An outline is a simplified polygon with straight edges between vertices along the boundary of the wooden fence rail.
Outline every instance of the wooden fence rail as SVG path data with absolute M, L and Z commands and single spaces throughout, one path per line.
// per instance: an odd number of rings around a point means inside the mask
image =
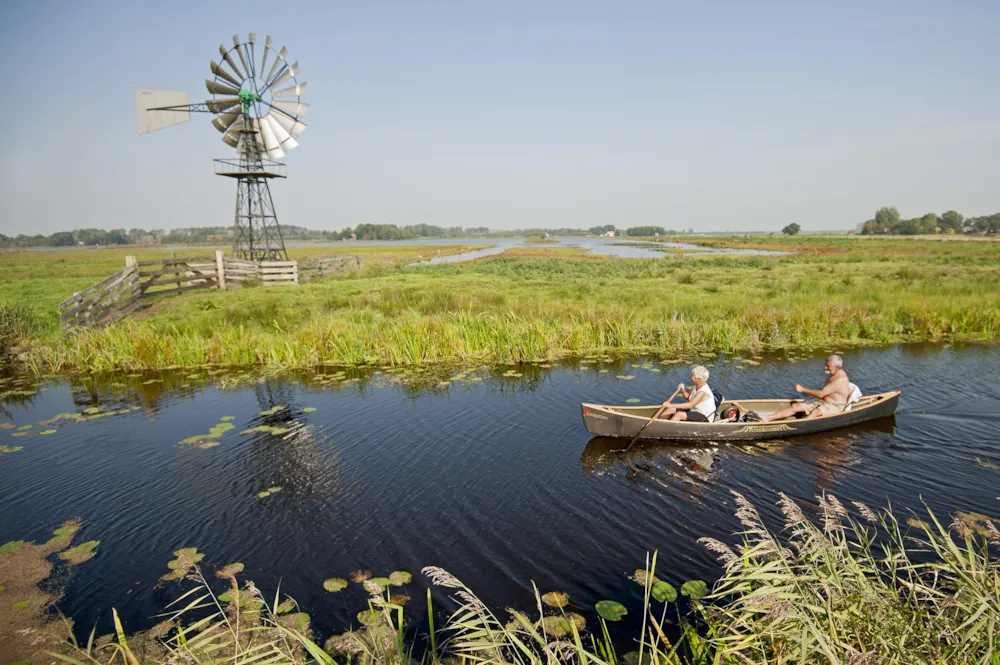
M 74 293 L 73 296 L 59 305 L 60 324 L 63 331 L 73 326 L 88 327 L 114 322 L 132 313 L 141 307 L 142 294 L 139 284 L 138 266 L 130 265 L 118 273 L 81 292 Z
M 126 257 L 126 268 L 85 290 L 77 293 L 58 306 L 61 326 L 64 330 L 74 326 L 92 327 L 117 321 L 141 309 L 145 303 L 154 298 L 205 289 L 231 289 L 257 282 L 266 286 L 291 286 L 315 281 L 361 267 L 360 257 L 351 255 L 304 261 L 272 261 L 256 262 L 224 257 L 221 251 L 217 251 L 215 257 L 206 256 L 139 262 L 132 256 Z

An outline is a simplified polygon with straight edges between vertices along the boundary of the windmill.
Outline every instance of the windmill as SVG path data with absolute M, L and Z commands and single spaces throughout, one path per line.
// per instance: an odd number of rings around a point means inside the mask
M 213 113 L 212 125 L 222 133 L 222 141 L 237 150 L 237 159 L 215 159 L 215 174 L 237 180 L 237 194 L 234 225 L 233 256 L 249 260 L 287 260 L 287 255 L 268 183 L 272 178 L 285 178 L 285 164 L 277 161 L 298 144 L 297 139 L 307 126 L 301 120 L 309 107 L 302 100 L 307 83 L 298 83 L 299 63 L 288 64 L 286 47 L 272 49 L 272 36 L 267 36 L 263 46 L 257 43 L 255 33 L 250 33 L 245 43 L 235 34 L 232 47 L 219 46 L 221 61 L 210 60 L 211 79 L 206 79 L 206 87 L 212 98 L 201 103 L 189 104 L 187 92 L 142 88 L 134 88 L 139 135 L 188 121 L 192 112 Z

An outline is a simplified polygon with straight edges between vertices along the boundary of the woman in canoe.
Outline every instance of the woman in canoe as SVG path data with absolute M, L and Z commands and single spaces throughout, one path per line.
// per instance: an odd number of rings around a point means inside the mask
M 704 422 L 712 422 L 717 408 L 712 390 L 707 383 L 709 372 L 706 367 L 700 365 L 693 368 L 691 374 L 691 379 L 694 385 L 692 391 L 688 391 L 683 383 L 678 386 L 678 391 L 689 401 L 671 405 L 670 401 L 662 403 L 666 408 L 662 413 L 661 418 L 677 421 Z

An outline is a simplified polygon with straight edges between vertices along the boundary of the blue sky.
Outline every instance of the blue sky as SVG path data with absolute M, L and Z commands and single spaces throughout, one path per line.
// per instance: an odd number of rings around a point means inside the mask
M 272 187 L 281 222 L 327 230 L 360 223 L 424 223 L 501 228 L 648 224 L 700 230 L 777 230 L 793 220 L 807 230 L 845 229 L 870 217 L 880 205 L 896 205 L 905 217 L 954 209 L 970 216 L 1000 211 L 1000 2 L 731 2 L 727 3 L 609 2 L 465 2 L 105 3 L 3 2 L 0 17 L 0 59 L 4 64 L 0 125 L 6 129 L 0 156 L 0 233 L 41 233 L 88 226 L 161 228 L 231 224 L 236 185 L 212 174 L 212 158 L 234 156 L 204 114 L 186 124 L 137 136 L 132 87 L 187 90 L 193 101 L 207 98 L 208 63 L 235 33 L 271 34 L 300 63 L 311 106 L 300 147 L 287 155 L 289 178 Z

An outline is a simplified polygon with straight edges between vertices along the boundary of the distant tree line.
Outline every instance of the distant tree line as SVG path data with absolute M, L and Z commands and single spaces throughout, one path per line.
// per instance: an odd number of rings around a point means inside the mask
M 396 240 L 430 238 L 458 238 L 602 235 L 613 230 L 617 235 L 638 236 L 673 235 L 693 233 L 692 229 L 685 231 L 666 230 L 659 226 L 641 226 L 629 228 L 619 232 L 613 224 L 588 228 L 531 228 L 508 230 L 492 230 L 486 227 L 445 227 L 427 224 L 405 225 L 364 223 L 337 231 L 323 231 L 288 225 L 280 226 L 284 240 L 311 241 L 367 240 Z M 155 229 L 80 229 L 49 234 L 7 236 L 0 233 L 0 248 L 184 244 L 189 243 L 231 243 L 233 236 L 232 226 L 220 227 L 194 227 L 169 230 Z
M 873 218 L 858 225 L 857 232 L 862 235 L 918 235 L 963 233 L 976 234 L 993 234 L 1000 233 L 1000 213 L 987 216 L 965 218 L 953 209 L 940 215 L 929 213 L 919 217 L 904 220 L 895 207 L 883 207 L 878 210 Z

